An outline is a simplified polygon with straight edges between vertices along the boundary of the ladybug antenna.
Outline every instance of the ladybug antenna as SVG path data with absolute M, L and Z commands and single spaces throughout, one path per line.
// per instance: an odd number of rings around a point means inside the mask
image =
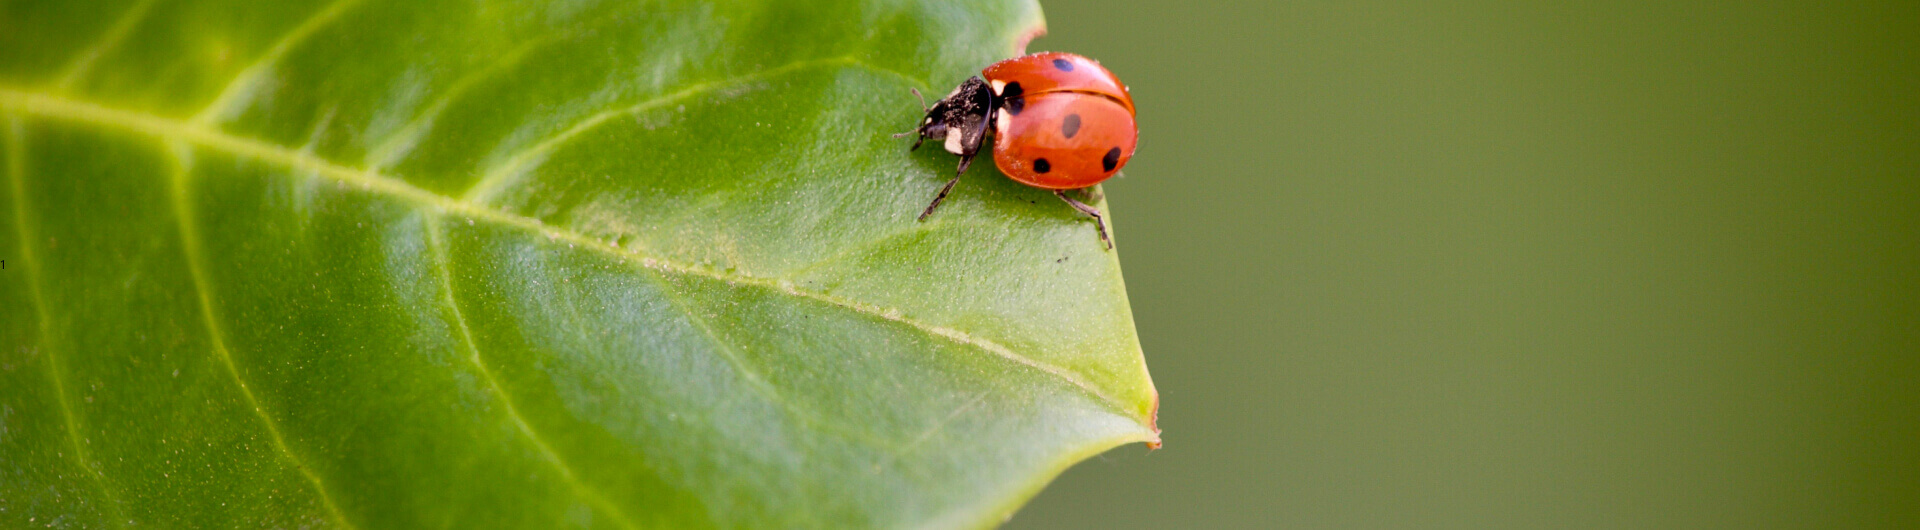
M 917 150 L 922 144 L 926 138 L 926 137 L 921 130 L 915 129 L 917 130 L 894 134 L 891 136 L 896 139 L 919 134 L 920 136 L 912 146 L 909 151 Z
M 919 100 L 924 112 L 930 109 L 927 105 L 922 94 L 916 88 L 910 87 L 910 90 Z
M 910 87 L 910 91 L 916 96 L 923 108 L 923 112 L 929 112 L 931 108 L 927 106 L 923 96 L 916 88 Z M 916 128 L 915 130 L 901 133 L 893 134 L 892 137 L 898 139 L 923 132 L 921 128 Z M 921 142 L 917 140 L 913 147 L 916 151 Z M 924 134 L 923 136 L 921 140 L 924 140 Z

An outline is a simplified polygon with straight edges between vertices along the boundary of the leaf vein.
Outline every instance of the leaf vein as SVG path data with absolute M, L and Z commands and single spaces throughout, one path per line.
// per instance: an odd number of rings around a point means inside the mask
M 652 110 L 721 88 L 736 86 L 812 67 L 838 63 L 856 64 L 851 57 L 834 57 L 796 61 L 781 66 L 723 79 L 692 84 L 684 88 L 624 107 L 592 114 L 554 135 L 509 154 L 462 194 L 461 200 L 486 204 L 493 195 L 519 177 L 527 166 L 536 162 L 565 142 L 614 118 Z
M 448 255 L 439 224 L 440 216 L 429 215 L 423 221 L 426 226 L 427 244 L 434 257 L 438 276 L 441 281 L 446 303 L 452 312 L 470 361 L 480 373 L 489 390 L 501 400 L 504 410 L 517 429 L 533 443 L 547 461 L 554 466 L 573 490 L 598 508 L 612 516 L 623 528 L 636 529 L 629 516 L 602 496 L 598 490 L 582 482 L 571 467 L 533 428 L 518 411 L 512 398 L 498 382 L 485 362 L 472 336 L 471 329 L 461 310 L 452 282 Z
M 525 42 L 500 56 L 486 66 L 454 80 L 446 90 L 413 119 L 368 151 L 365 157 L 367 167 L 376 171 L 391 164 L 424 135 L 441 113 L 474 86 L 516 65 L 533 51 L 554 39 L 543 37 Z
M 859 440 L 875 447 L 893 448 L 896 444 L 858 431 L 828 420 L 811 411 L 804 409 L 783 395 L 770 383 L 747 363 L 737 345 L 714 330 L 710 322 L 680 293 L 654 269 L 644 268 L 646 274 L 662 292 L 663 297 L 688 317 L 689 322 L 699 329 L 715 347 L 722 358 L 729 363 L 754 392 L 770 403 L 781 408 L 796 419 L 813 427 L 834 432 L 852 439 Z
M 53 345 L 54 332 L 48 305 L 45 301 L 37 254 L 32 246 L 33 236 L 28 227 L 30 205 L 26 202 L 23 125 L 17 116 L 8 115 L 5 147 L 15 213 L 15 227 L 20 239 L 21 260 L 25 265 L 30 296 L 39 320 L 41 348 L 47 357 L 47 372 L 55 391 L 55 395 L 77 466 L 92 479 L 115 514 L 117 525 L 125 528 L 127 522 L 117 497 L 107 484 L 104 472 L 94 467 L 81 441 L 78 423 L 67 398 L 58 356 Z
M 791 281 L 795 281 L 818 269 L 841 262 L 850 258 L 875 251 L 884 245 L 897 239 L 920 235 L 951 223 L 944 217 L 928 221 L 918 221 L 909 225 L 882 233 L 857 245 L 851 245 L 828 255 L 783 272 L 780 276 Z
M 141 0 L 122 14 L 120 18 L 94 43 L 69 62 L 53 85 L 55 91 L 64 91 L 86 74 L 99 58 L 119 45 L 124 39 L 145 17 L 156 0 Z
M 363 0 L 336 0 L 289 31 L 254 62 L 240 72 L 224 86 L 216 98 L 189 120 L 197 124 L 207 124 L 230 117 L 246 99 L 252 96 L 278 61 L 307 38 Z
M 961 406 L 957 407 L 937 424 L 925 430 L 897 453 L 897 456 L 905 456 L 947 428 L 962 416 L 984 402 L 988 394 L 983 392 L 977 395 Z
M 266 428 L 275 447 L 311 484 L 329 514 L 344 527 L 355 528 L 328 494 L 319 476 L 291 451 L 277 425 L 242 377 L 226 345 L 214 310 L 211 289 L 200 257 L 203 252 L 196 226 L 192 219 L 191 207 L 187 189 L 189 176 L 185 151 L 189 147 L 177 140 L 171 143 L 171 197 L 181 235 L 183 251 L 200 303 L 202 320 L 207 329 L 212 348 L 250 407 Z

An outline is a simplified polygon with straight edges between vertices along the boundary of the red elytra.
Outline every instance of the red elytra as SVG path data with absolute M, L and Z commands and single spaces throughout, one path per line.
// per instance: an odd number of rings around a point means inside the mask
M 1136 111 L 1129 91 L 1115 76 L 1096 61 L 1076 54 L 1061 52 L 1043 52 L 1000 61 L 984 69 L 982 74 L 998 93 L 1002 89 L 1001 82 L 1021 82 L 1027 94 L 1042 94 L 1052 92 L 1079 92 L 1107 97 L 1121 103 L 1130 115 Z
M 999 113 L 994 122 L 994 158 L 997 166 L 1010 178 L 1032 186 L 1054 190 L 1086 188 L 1111 178 L 1132 156 L 1138 136 L 1130 94 L 1109 71 L 1090 59 L 1067 53 L 1054 52 L 1029 55 L 994 64 L 984 71 L 988 84 L 1000 98 Z
M 1112 177 L 1132 158 L 1137 141 L 1133 101 L 1125 85 L 1096 61 L 1070 53 L 1048 51 L 1001 61 L 983 69 L 984 78 L 972 77 L 930 108 L 917 130 L 916 148 L 926 139 L 942 140 L 946 150 L 961 157 L 958 172 L 963 174 L 991 129 L 995 164 L 1009 177 L 1024 184 L 1054 191 L 1058 197 L 1095 219 L 1101 241 L 1111 248 L 1099 210 L 1068 197 L 1063 191 L 1090 187 Z M 919 218 L 923 220 L 933 212 L 958 181 L 958 175 L 945 186 Z

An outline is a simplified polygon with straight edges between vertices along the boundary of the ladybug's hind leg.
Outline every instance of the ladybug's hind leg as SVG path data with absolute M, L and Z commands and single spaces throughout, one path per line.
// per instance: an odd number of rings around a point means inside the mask
M 1105 227 L 1102 215 L 1098 209 L 1078 201 L 1068 196 L 1064 190 L 1054 190 L 1055 195 L 1079 211 L 1095 219 L 1099 238 L 1101 242 L 1107 250 L 1111 250 L 1112 244 Z

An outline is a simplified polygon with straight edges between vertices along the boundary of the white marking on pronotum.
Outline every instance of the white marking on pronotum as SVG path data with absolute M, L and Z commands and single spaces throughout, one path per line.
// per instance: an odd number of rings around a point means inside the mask
M 955 135 L 955 131 L 949 131 L 944 140 L 944 149 L 951 153 L 958 155 L 964 155 L 964 146 L 962 142 L 962 138 L 965 134 L 964 130 Z

